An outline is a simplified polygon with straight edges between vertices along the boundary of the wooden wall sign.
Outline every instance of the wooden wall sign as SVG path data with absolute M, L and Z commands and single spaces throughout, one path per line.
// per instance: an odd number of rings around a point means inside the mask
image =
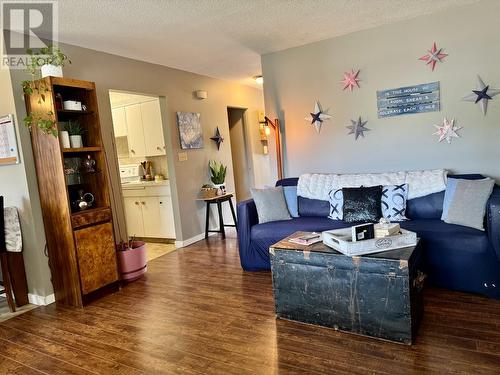
M 14 123 L 13 115 L 8 115 L 0 117 L 0 165 L 14 164 L 19 163 L 19 156 L 16 139 L 16 135 Z
M 440 87 L 439 82 L 434 82 L 418 85 L 377 91 L 377 97 L 378 117 L 381 118 L 410 114 L 438 111 L 440 110 Z

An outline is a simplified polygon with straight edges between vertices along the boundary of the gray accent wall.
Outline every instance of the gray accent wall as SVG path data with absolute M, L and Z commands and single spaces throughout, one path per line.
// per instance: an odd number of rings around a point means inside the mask
M 484 0 L 476 4 L 355 33 L 262 56 L 266 113 L 270 117 L 279 117 L 283 125 L 285 176 L 290 177 L 310 172 L 349 173 L 445 168 L 457 172 L 477 172 L 500 179 L 500 95 L 489 102 L 487 117 L 483 115 L 478 105 L 460 99 L 477 87 L 477 73 L 493 88 L 500 88 L 500 33 L 497 27 L 500 14 L 500 1 Z M 430 82 L 439 81 L 441 85 L 441 111 L 378 119 L 376 91 Z M 434 124 L 440 125 L 445 117 L 456 119 L 456 124 L 464 128 L 458 132 L 462 136 L 451 144 L 437 142 Z M 305 119 L 314 109 L 315 100 L 319 100 L 334 118 L 326 121 L 320 134 Z M 434 72 L 419 59 L 434 42 L 448 54 L 444 63 L 438 63 Z M 360 68 L 361 88 L 351 92 L 342 90 L 343 71 Z M 355 141 L 346 128 L 351 120 L 360 117 L 368 121 L 366 136 Z

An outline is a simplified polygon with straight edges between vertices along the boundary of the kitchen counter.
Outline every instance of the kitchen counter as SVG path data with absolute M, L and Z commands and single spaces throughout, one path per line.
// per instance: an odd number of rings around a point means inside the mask
M 151 187 L 168 186 L 170 184 L 168 179 L 160 181 L 142 181 L 126 183 L 122 183 L 122 189 L 126 190 L 129 189 L 134 189 L 147 187 Z

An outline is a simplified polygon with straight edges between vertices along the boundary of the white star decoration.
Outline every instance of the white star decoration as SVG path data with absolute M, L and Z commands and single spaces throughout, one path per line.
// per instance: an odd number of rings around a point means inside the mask
M 487 109 L 488 100 L 490 100 L 496 95 L 500 94 L 500 89 L 495 89 L 491 88 L 483 82 L 480 76 L 478 74 L 478 86 L 477 90 L 472 90 L 472 93 L 464 97 L 462 100 L 476 103 L 480 103 L 483 115 L 486 115 Z
M 320 133 L 322 124 L 325 120 L 329 120 L 332 116 L 327 114 L 326 112 L 323 112 L 322 108 L 319 102 L 317 101 L 316 100 L 315 105 L 314 112 L 310 112 L 310 117 L 306 117 L 305 120 L 310 121 L 311 125 L 314 125 L 317 132 Z
M 450 121 L 445 117 L 443 121 L 443 125 L 433 125 L 437 130 L 433 135 L 439 136 L 439 142 L 446 140 L 448 144 L 451 144 L 453 138 L 460 138 L 459 134 L 456 132 L 463 128 L 455 126 L 455 120 L 454 118 Z

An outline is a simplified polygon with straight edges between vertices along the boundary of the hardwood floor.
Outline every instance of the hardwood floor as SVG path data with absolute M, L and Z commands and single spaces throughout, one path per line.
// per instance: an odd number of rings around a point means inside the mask
M 49 306 L 35 309 L 0 324 L 0 373 L 33 374 L 174 374 L 285 374 L 347 373 L 351 374 L 388 373 L 392 374 L 439 373 L 500 374 L 500 302 L 477 296 L 430 288 L 425 291 L 425 314 L 415 345 L 410 347 L 339 332 L 328 329 L 275 319 L 270 272 L 246 273 L 240 269 L 236 239 L 229 236 L 226 242 L 214 237 L 151 261 L 146 277 L 124 287 L 120 292 L 104 297 L 83 309 Z

